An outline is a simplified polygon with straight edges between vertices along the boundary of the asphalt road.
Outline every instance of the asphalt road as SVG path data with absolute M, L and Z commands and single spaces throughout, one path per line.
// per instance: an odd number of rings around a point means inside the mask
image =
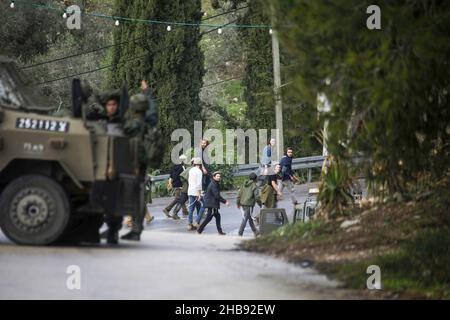
M 187 231 L 187 223 L 185 219 L 177 221 L 166 218 L 162 213 L 162 209 L 169 199 L 155 199 L 152 208 L 156 219 L 152 224 L 146 227 L 140 243 L 123 242 L 117 247 L 111 247 L 104 244 L 94 246 L 72 247 L 28 247 L 11 244 L 0 231 L 0 299 L 324 299 L 349 298 L 349 292 L 337 288 L 338 284 L 319 274 L 313 269 L 292 264 L 264 255 L 240 251 L 235 247 L 239 242 L 252 237 L 251 231 L 247 229 L 243 238 L 237 236 L 237 231 L 240 224 L 241 216 L 235 205 L 235 193 L 225 193 L 233 204 L 230 208 L 223 207 L 221 211 L 225 236 L 217 235 L 214 220 L 209 224 L 202 235 Z M 69 275 L 66 269 L 72 265 L 79 266 L 81 289 L 69 290 L 66 285 Z M 305 198 L 308 186 L 295 186 L 300 201 Z M 279 207 L 290 207 L 286 200 Z M 125 227 L 120 233 L 127 232 Z

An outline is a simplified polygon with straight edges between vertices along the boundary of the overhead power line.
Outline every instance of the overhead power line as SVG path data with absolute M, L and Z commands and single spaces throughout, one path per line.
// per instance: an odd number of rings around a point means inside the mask
M 120 43 L 121 44 L 113 44 L 97 48 L 91 50 L 78 53 L 67 56 L 57 58 L 45 61 L 30 65 L 25 66 L 20 69 L 24 69 L 23 70 L 39 66 L 56 62 L 65 60 L 79 56 L 97 52 L 100 51 L 119 45 L 127 43 L 134 41 L 136 41 L 140 38 L 137 39 L 128 41 Z
M 230 22 L 222 25 L 218 27 L 217 28 L 202 32 L 201 35 L 201 36 L 211 33 L 229 25 L 238 21 L 238 19 L 235 20 Z
M 121 42 L 120 43 L 112 44 L 85 51 L 70 55 L 48 60 L 34 64 L 22 67 L 21 69 L 26 69 L 36 67 L 42 65 L 49 64 L 55 62 L 61 61 L 76 57 L 104 50 L 112 47 L 119 46 L 132 42 L 138 41 L 143 39 L 147 37 L 148 36 L 143 36 L 134 39 Z
M 199 22 L 186 22 L 168 21 L 145 19 L 132 18 L 121 16 L 113 16 L 101 13 L 93 12 L 80 11 L 79 14 L 105 19 L 116 21 L 116 25 L 120 25 L 119 21 L 139 23 L 143 23 L 151 25 L 164 25 L 170 27 L 174 26 L 179 27 L 194 27 L 215 28 L 220 27 L 220 25 L 214 24 L 210 24 Z M 65 9 L 60 8 L 51 6 L 46 4 L 42 4 L 25 0 L 15 0 L 11 3 L 16 3 L 28 5 L 38 8 L 63 12 L 68 13 Z M 270 29 L 273 27 L 271 25 L 267 25 L 259 24 L 261 25 L 245 24 L 240 25 L 238 24 L 231 24 L 226 26 L 226 28 L 247 29 Z
M 102 66 L 98 68 L 78 73 L 70 75 L 65 76 L 58 78 L 37 83 L 34 85 L 42 85 L 59 81 L 67 79 L 76 77 L 82 75 L 88 74 L 111 68 L 115 66 L 116 65 L 110 65 Z M 132 61 L 146 57 L 149 53 L 145 53 L 145 54 L 137 56 L 132 57 L 126 61 Z M 154 51 L 152 52 L 155 53 L 160 52 L 164 50 L 168 49 L 174 46 L 174 44 L 170 44 L 170 45 L 165 46 Z M 225 65 L 221 65 L 220 67 L 227 66 Z
M 70 55 L 57 58 L 22 67 L 23 70 L 39 66 L 56 62 L 62 61 L 76 57 L 97 52 L 108 49 L 112 47 L 119 46 L 146 38 L 146 35 L 135 39 L 121 42 L 100 47 Z M 232 13 L 248 8 L 248 5 L 243 7 L 232 10 L 213 16 L 201 20 L 204 21 L 228 14 Z M 215 31 L 229 24 L 235 23 L 239 20 L 237 19 L 231 22 L 220 26 L 214 29 L 204 32 L 200 34 L 201 36 Z
M 37 85 L 41 85 L 59 81 L 67 79 L 76 77 L 82 75 L 93 73 L 101 70 L 111 68 L 112 66 L 113 65 L 109 65 L 107 66 L 103 66 L 95 69 L 71 75 L 59 78 L 46 81 L 38 83 L 35 84 Z

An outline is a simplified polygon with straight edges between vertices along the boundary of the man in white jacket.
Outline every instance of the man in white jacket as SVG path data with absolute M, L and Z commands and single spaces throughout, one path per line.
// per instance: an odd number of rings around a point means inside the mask
M 189 208 L 189 212 L 188 219 L 189 223 L 188 228 L 190 230 L 196 230 L 199 224 L 203 214 L 204 210 L 202 200 L 202 181 L 203 173 L 201 169 L 202 167 L 202 162 L 201 158 L 194 158 L 193 163 L 194 167 L 189 170 L 188 186 Z M 196 222 L 194 226 L 193 222 L 193 214 L 195 207 L 197 211 Z

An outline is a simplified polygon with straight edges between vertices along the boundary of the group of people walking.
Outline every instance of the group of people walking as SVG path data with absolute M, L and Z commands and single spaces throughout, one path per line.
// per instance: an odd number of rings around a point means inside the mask
M 195 157 L 187 164 L 187 157 L 181 154 L 179 164 L 174 165 L 170 174 L 170 183 L 174 192 L 174 199 L 163 211 L 166 216 L 179 221 L 179 211 L 188 218 L 188 230 L 201 233 L 214 217 L 219 235 L 224 235 L 221 223 L 220 204 L 230 205 L 228 201 L 221 196 L 220 183 L 223 175 L 220 171 L 212 172 L 207 149 L 209 144 L 208 139 L 201 139 L 200 147 L 195 150 Z M 258 204 L 267 208 L 275 208 L 285 189 L 289 190 L 293 204 L 296 204 L 294 193 L 294 184 L 297 180 L 292 171 L 293 149 L 288 147 L 285 156 L 278 162 L 272 162 L 273 149 L 275 145 L 275 139 L 270 139 L 263 151 L 260 176 L 263 177 L 261 185 L 257 184 L 257 175 L 253 172 L 239 189 L 237 200 L 237 207 L 241 209 L 243 218 L 238 232 L 241 236 L 248 222 L 255 235 L 259 235 L 254 222 L 258 218 L 253 216 L 254 206 Z M 125 134 L 131 138 L 142 132 L 143 126 L 155 127 L 157 122 L 157 108 L 152 98 L 147 82 L 143 80 L 141 84 L 142 93 L 136 94 L 130 98 L 130 114 L 126 121 L 121 119 L 119 107 L 121 95 L 116 92 L 105 95 L 99 106 L 95 103 L 89 106 L 87 119 L 91 121 L 106 121 L 108 134 L 115 135 Z M 147 211 L 136 218 L 125 220 L 131 230 L 120 239 L 139 241 L 143 228 L 144 219 L 150 224 L 154 218 L 150 213 L 149 206 L 151 202 L 151 180 L 145 175 L 146 165 L 142 163 L 139 176 L 142 182 L 147 186 Z M 117 245 L 119 237 L 119 231 L 122 225 L 122 217 L 114 214 L 106 214 L 105 220 L 109 228 L 101 236 L 106 238 L 108 243 Z M 90 91 L 87 86 L 84 91 Z
M 175 220 L 180 220 L 179 212 L 182 211 L 183 216 L 187 216 L 188 224 L 188 230 L 201 233 L 214 217 L 219 236 L 224 234 L 221 224 L 220 205 L 224 204 L 230 206 L 229 202 L 221 196 L 220 183 L 222 179 L 221 171 L 211 172 L 207 150 L 209 144 L 208 140 L 203 139 L 192 160 L 187 164 L 187 158 L 183 154 L 179 158 L 180 163 L 175 165 L 171 170 L 169 182 L 173 189 L 174 199 L 162 210 L 166 216 Z M 275 140 L 271 138 L 263 151 L 259 184 L 258 177 L 255 173 L 251 173 L 246 181 L 240 186 L 237 197 L 237 206 L 242 212 L 242 222 L 238 232 L 241 237 L 248 223 L 255 236 L 260 234 L 254 222 L 258 223 L 258 218 L 254 213 L 255 204 L 265 208 L 276 208 L 278 200 L 282 198 L 284 189 L 288 190 L 293 204 L 297 203 L 294 194 L 294 185 L 298 180 L 295 176 L 292 169 L 293 149 L 287 148 L 286 153 L 279 162 L 273 162 L 272 157 Z
M 173 200 L 163 211 L 166 216 L 175 220 L 180 220 L 179 211 L 182 210 L 183 215 L 188 217 L 188 230 L 202 233 L 206 225 L 215 217 L 218 234 L 224 235 L 221 225 L 221 219 L 219 211 L 220 207 L 220 203 L 229 204 L 220 194 L 221 171 L 211 173 L 207 151 L 209 141 L 203 138 L 199 147 L 196 151 L 195 156 L 188 165 L 186 162 L 187 158 L 183 154 L 179 158 L 180 163 L 175 165 L 171 170 L 169 182 L 173 190 L 174 196 Z M 206 211 L 206 216 L 204 220 L 202 219 Z

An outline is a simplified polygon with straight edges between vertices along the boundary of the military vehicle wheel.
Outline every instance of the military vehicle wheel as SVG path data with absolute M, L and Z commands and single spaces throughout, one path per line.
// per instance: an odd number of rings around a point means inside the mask
M 2 230 L 9 239 L 19 244 L 34 245 L 46 245 L 55 242 L 62 234 L 68 225 L 70 214 L 70 208 L 69 201 L 65 192 L 61 186 L 53 180 L 47 177 L 38 175 L 26 175 L 13 180 L 4 190 L 0 198 L 0 226 Z

